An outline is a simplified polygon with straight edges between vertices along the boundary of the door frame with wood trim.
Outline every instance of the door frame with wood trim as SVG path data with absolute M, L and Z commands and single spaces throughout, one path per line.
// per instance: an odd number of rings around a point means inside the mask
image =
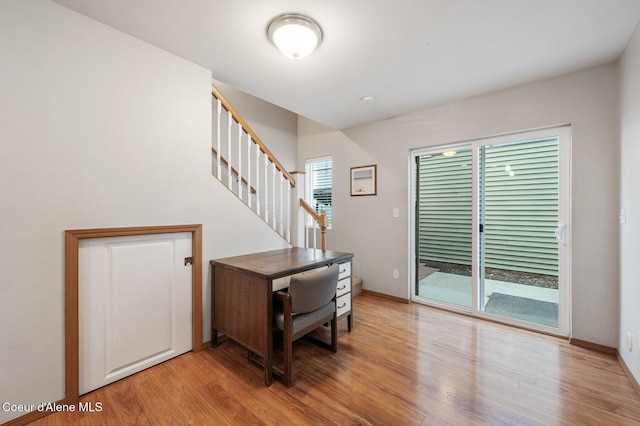
M 186 225 L 93 229 L 65 230 L 65 404 L 76 404 L 79 400 L 79 308 L 78 290 L 79 278 L 79 239 L 98 238 L 188 232 L 192 233 L 192 254 L 193 260 L 192 267 L 192 352 L 199 352 L 202 348 L 202 224 Z

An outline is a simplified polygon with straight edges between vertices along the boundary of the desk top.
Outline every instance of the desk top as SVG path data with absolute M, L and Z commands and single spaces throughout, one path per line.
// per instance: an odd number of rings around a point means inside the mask
M 315 268 L 332 263 L 341 263 L 352 259 L 353 254 L 333 251 L 329 250 L 323 251 L 319 249 L 303 248 L 297 247 L 264 252 L 212 260 L 210 262 L 211 266 L 242 271 L 261 276 L 268 279 L 274 279 Z

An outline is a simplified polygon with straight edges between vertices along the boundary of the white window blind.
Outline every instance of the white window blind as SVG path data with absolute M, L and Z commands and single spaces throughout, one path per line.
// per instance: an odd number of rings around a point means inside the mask
M 329 228 L 332 228 L 332 161 L 331 157 L 324 157 L 307 160 L 305 169 L 306 173 L 306 183 L 305 200 L 314 208 L 317 213 L 325 212 L 328 218 Z M 308 226 L 313 226 L 309 221 Z

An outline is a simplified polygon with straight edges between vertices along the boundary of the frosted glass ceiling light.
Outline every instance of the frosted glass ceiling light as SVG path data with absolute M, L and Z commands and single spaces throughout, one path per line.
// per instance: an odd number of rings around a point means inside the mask
M 293 59 L 301 59 L 312 53 L 322 40 L 322 32 L 318 24 L 311 19 L 305 16 L 294 14 L 285 14 L 274 19 L 268 26 L 268 36 L 270 41 L 285 55 Z

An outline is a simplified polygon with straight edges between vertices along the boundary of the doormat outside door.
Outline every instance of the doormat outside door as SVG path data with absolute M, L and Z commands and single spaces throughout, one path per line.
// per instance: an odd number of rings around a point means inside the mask
M 547 326 L 558 328 L 558 303 L 543 301 L 495 292 L 490 297 L 485 307 L 485 312 Z

